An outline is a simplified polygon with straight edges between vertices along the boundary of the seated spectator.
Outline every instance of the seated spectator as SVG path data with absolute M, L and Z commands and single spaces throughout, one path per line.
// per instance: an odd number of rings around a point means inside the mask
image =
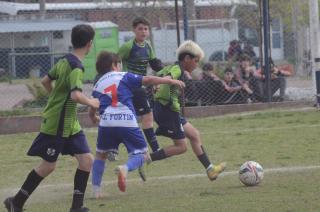
M 231 68 L 227 68 L 224 73 L 224 78 L 222 82 L 223 84 L 223 90 L 220 94 L 218 99 L 218 103 L 223 104 L 224 104 L 248 103 L 249 94 L 250 96 L 253 92 L 248 86 L 246 83 L 242 84 L 234 78 L 234 74 L 232 69 Z
M 202 67 L 203 72 L 202 73 L 202 80 L 212 80 L 210 79 L 216 80 L 220 80 L 220 78 L 214 73 L 214 69 L 212 64 L 210 63 L 205 63 Z
M 241 45 L 240 41 L 236 40 L 232 40 L 229 45 L 228 52 L 228 58 L 229 62 L 236 61 L 238 61 L 239 57 L 242 53 Z
M 236 78 L 240 83 L 243 87 L 244 84 L 253 91 L 253 92 L 250 98 L 255 102 L 258 101 L 263 101 L 264 97 L 263 92 L 263 83 L 262 83 L 260 74 L 256 71 L 255 67 L 251 64 L 252 62 L 250 56 L 246 55 L 247 54 L 242 54 L 239 59 L 239 68 L 236 73 Z
M 271 74 L 271 80 L 270 84 L 271 88 L 271 96 L 275 96 L 274 95 L 279 89 L 279 97 L 273 99 L 276 99 L 280 101 L 282 101 L 285 99 L 286 81 L 286 77 L 290 76 L 293 74 L 292 73 L 288 71 L 274 65 L 273 61 L 271 61 L 271 70 L 270 68 Z M 267 95 L 267 93 L 265 79 L 265 75 L 260 69 L 256 71 L 259 77 L 263 83 L 263 91 L 265 98 Z
M 214 71 L 213 65 L 209 63 L 205 63 L 202 68 L 203 71 L 201 83 L 197 84 L 197 88 L 199 91 L 199 95 L 201 102 L 202 105 L 211 105 L 216 104 L 217 98 L 222 91 L 223 91 L 223 87 L 222 80 L 218 77 Z
M 256 67 L 258 67 L 258 63 L 259 63 L 258 59 L 252 45 L 248 43 L 246 43 L 243 48 L 242 54 L 246 54 L 247 55 L 251 58 L 251 60 L 255 66 Z

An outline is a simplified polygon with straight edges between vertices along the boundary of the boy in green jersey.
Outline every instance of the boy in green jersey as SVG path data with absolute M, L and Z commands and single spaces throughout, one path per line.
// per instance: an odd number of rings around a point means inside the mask
M 156 134 L 168 137 L 173 140 L 174 144 L 163 148 L 150 154 L 151 159 L 152 161 L 161 160 L 176 155 L 182 154 L 187 150 L 186 137 L 190 140 L 193 151 L 206 170 L 209 179 L 214 181 L 225 168 L 225 162 L 218 165 L 213 165 L 210 161 L 202 145 L 199 131 L 195 128 L 181 116 L 179 99 L 180 91 L 178 87 L 173 85 L 160 85 L 154 96 L 154 108 L 153 108 L 155 120 L 158 125 L 156 132 Z M 184 72 L 191 73 L 197 66 L 200 60 L 202 60 L 204 56 L 203 50 L 198 45 L 192 41 L 184 41 L 177 50 L 178 62 L 173 65 L 167 66 L 160 71 L 157 75 L 164 77 L 174 79 L 184 80 Z
M 84 195 L 93 160 L 86 138 L 77 119 L 77 103 L 89 106 L 95 108 L 99 108 L 99 100 L 86 97 L 82 92 L 82 82 L 84 69 L 81 61 L 90 51 L 95 32 L 91 26 L 82 24 L 76 26 L 72 29 L 71 40 L 74 50 L 72 54 L 68 54 L 58 61 L 55 65 L 42 80 L 42 84 L 49 93 L 49 99 L 42 116 L 42 121 L 39 135 L 35 139 L 27 154 L 31 156 L 38 156 L 42 158 L 40 165 L 33 169 L 28 175 L 24 183 L 15 196 L 7 198 L 4 202 L 5 206 L 9 212 L 19 212 L 23 211 L 23 205 L 42 180 L 50 174 L 55 168 L 58 157 L 60 153 L 63 155 L 68 154 L 74 156 L 78 162 L 78 167 L 75 174 L 73 200 L 70 212 L 86 212 L 90 210 L 83 206 Z M 55 83 L 53 87 L 53 80 Z
M 123 44 L 120 48 L 118 54 L 121 58 L 123 63 L 123 70 L 143 76 L 146 76 L 147 72 L 148 63 L 154 71 L 160 71 L 163 67 L 161 61 L 155 57 L 155 53 L 149 41 L 147 40 L 149 36 L 149 29 L 150 25 L 148 21 L 141 17 L 137 17 L 139 18 L 134 19 L 132 26 L 135 37 L 129 41 Z M 157 151 L 159 147 L 153 128 L 153 115 L 148 101 L 146 92 L 145 88 L 138 88 L 133 91 L 133 104 L 137 115 L 141 117 L 142 127 L 147 141 L 153 151 Z

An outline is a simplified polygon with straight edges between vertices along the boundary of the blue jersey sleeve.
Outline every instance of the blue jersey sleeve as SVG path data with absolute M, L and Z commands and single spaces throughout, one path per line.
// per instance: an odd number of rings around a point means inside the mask
M 140 88 L 142 85 L 142 81 L 143 77 L 142 75 L 134 74 L 129 72 L 125 74 L 124 79 L 128 87 L 132 89 Z

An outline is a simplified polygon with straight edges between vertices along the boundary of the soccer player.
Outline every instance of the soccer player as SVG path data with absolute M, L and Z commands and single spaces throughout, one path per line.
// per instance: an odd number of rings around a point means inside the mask
M 133 30 L 135 37 L 121 46 L 118 52 L 118 54 L 121 58 L 124 66 L 123 70 L 143 76 L 146 76 L 147 72 L 147 67 L 149 63 L 151 67 L 154 71 L 160 71 L 163 67 L 161 61 L 155 57 L 155 53 L 149 41 L 147 41 L 150 32 L 149 31 L 150 24 L 144 17 L 139 17 L 134 19 L 132 24 Z M 138 116 L 141 116 L 142 127 L 146 138 L 152 150 L 155 151 L 159 149 L 159 146 L 154 132 L 153 125 L 153 115 L 147 97 L 146 91 L 143 87 L 133 90 L 133 104 L 135 109 Z
M 124 192 L 126 188 L 126 180 L 128 172 L 135 170 L 143 165 L 147 158 L 147 145 L 141 130 L 138 125 L 136 115 L 132 101 L 133 97 L 133 91 L 139 88 L 143 85 L 148 85 L 167 84 L 181 88 L 185 86 L 182 81 L 167 78 L 163 78 L 152 76 L 144 76 L 127 72 L 121 72 L 121 58 L 115 54 L 103 51 L 99 55 L 96 62 L 96 69 L 100 78 L 95 84 L 92 95 L 100 100 L 99 117 L 96 114 L 96 108 L 90 108 L 89 114 L 93 122 L 99 122 L 98 134 L 95 159 L 93 164 L 92 177 L 93 191 L 96 198 L 101 197 L 101 182 L 105 167 L 105 163 L 106 159 L 114 158 L 114 154 L 118 154 L 118 147 L 120 143 L 124 144 L 129 154 L 128 161 L 124 164 L 117 167 L 115 171 L 118 176 L 118 186 L 120 190 Z
M 86 97 L 82 92 L 82 82 L 84 69 L 81 60 L 87 55 L 91 48 L 95 32 L 91 26 L 82 24 L 74 27 L 71 34 L 71 41 L 74 49 L 72 54 L 68 54 L 58 61 L 55 65 L 42 80 L 42 84 L 49 93 L 49 99 L 42 116 L 42 121 L 40 131 L 30 148 L 27 154 L 30 156 L 38 156 L 42 158 L 40 164 L 29 173 L 21 188 L 15 196 L 7 198 L 4 202 L 5 206 L 9 212 L 22 212 L 26 201 L 44 178 L 54 171 L 59 154 L 63 155 L 68 154 L 74 156 L 78 162 L 78 166 L 74 178 L 74 189 L 72 205 L 69 212 L 86 212 L 90 210 L 83 206 L 84 196 L 90 171 L 92 167 L 93 157 L 91 153 L 84 134 L 77 119 L 77 103 L 89 106 L 95 108 L 99 108 L 99 100 Z M 53 87 L 53 81 L 55 81 L 55 85 Z
M 181 116 L 180 111 L 179 96 L 180 92 L 178 86 L 168 85 L 160 85 L 154 96 L 154 116 L 155 120 L 158 125 L 156 132 L 157 135 L 162 135 L 171 138 L 175 144 L 163 148 L 150 154 L 151 159 L 152 161 L 161 160 L 176 155 L 182 154 L 187 150 L 186 137 L 190 140 L 193 151 L 206 170 L 209 180 L 215 180 L 218 176 L 225 168 L 225 162 L 218 165 L 213 165 L 210 161 L 202 145 L 199 131 L 195 128 Z M 204 52 L 197 44 L 192 41 L 184 41 L 177 50 L 178 62 L 173 65 L 167 66 L 157 74 L 165 78 L 183 80 L 183 73 L 186 72 L 191 73 L 197 66 L 200 60 L 202 60 L 204 56 Z

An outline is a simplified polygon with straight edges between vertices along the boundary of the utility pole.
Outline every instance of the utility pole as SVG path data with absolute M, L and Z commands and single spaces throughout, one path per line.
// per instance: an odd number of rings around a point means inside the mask
M 266 87 L 267 95 L 267 102 L 271 103 L 271 81 L 270 62 L 270 57 L 271 53 L 270 46 L 270 25 L 269 6 L 269 0 L 261 0 L 263 1 L 262 5 L 263 21 L 263 29 L 264 57 L 264 61 L 263 68 L 265 76 Z
M 39 1 L 40 13 L 40 17 L 41 19 L 45 19 L 46 10 L 45 3 L 46 5 L 46 0 L 41 0 Z
M 319 43 L 320 45 L 319 38 L 319 9 L 318 0 L 309 0 L 309 9 L 310 31 L 311 49 L 312 69 L 313 89 L 316 94 L 317 94 L 316 101 L 317 106 L 319 109 L 320 103 L 320 56 Z

